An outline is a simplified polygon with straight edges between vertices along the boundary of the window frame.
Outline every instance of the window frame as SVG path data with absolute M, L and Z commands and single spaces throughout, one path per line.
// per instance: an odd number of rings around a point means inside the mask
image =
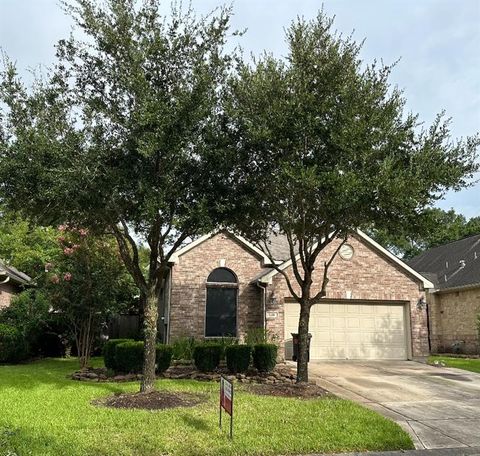
M 218 267 L 210 271 L 205 282 L 205 289 L 204 322 L 203 335 L 204 339 L 209 339 L 238 338 L 238 325 L 239 321 L 238 314 L 238 309 L 239 285 L 238 278 L 234 271 L 229 268 L 223 267 Z M 231 289 L 235 290 L 235 335 L 229 336 L 206 336 L 207 324 L 207 316 L 208 294 L 208 288 L 225 289 Z M 208 282 L 208 278 L 212 273 L 216 269 L 225 269 L 229 271 L 234 277 L 236 281 L 235 283 L 231 282 Z

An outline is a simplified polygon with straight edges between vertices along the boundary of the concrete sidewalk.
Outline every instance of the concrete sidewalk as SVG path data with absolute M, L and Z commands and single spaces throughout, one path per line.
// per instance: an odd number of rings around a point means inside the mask
M 480 447 L 472 448 L 457 448 L 421 450 L 376 452 L 352 453 L 332 454 L 328 455 L 322 454 L 316 454 L 304 455 L 307 456 L 480 456 Z
M 326 361 L 309 363 L 310 379 L 338 396 L 355 401 L 395 421 L 411 435 L 417 449 L 464 448 L 466 452 L 469 447 L 480 447 L 480 374 L 473 373 L 453 368 L 439 368 L 411 361 Z M 457 454 L 449 450 L 446 454 Z

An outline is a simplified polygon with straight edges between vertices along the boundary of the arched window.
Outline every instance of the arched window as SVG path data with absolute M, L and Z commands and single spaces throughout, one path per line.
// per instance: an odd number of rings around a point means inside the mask
M 237 330 L 236 326 L 238 281 L 234 273 L 226 268 L 217 268 L 210 273 L 207 279 L 207 297 L 206 304 L 205 337 L 236 337 Z

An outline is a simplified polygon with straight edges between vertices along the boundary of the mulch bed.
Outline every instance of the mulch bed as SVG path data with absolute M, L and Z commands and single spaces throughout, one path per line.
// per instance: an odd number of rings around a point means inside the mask
M 309 383 L 307 384 L 252 384 L 245 386 L 245 390 L 259 395 L 265 395 L 293 398 L 310 399 L 314 399 L 322 397 L 333 397 L 333 395 L 326 390 L 314 384 Z
M 206 401 L 205 396 L 186 393 L 159 391 L 155 391 L 147 393 L 138 393 L 120 394 L 99 399 L 92 401 L 92 404 L 99 406 L 108 407 L 130 409 L 160 410 L 178 407 L 192 407 Z

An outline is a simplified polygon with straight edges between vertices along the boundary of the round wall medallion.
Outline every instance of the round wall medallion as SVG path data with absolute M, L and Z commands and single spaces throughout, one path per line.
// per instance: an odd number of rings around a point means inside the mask
M 339 253 L 342 259 L 347 260 L 351 260 L 354 254 L 354 250 L 352 246 L 349 244 L 344 244 L 340 249 Z

